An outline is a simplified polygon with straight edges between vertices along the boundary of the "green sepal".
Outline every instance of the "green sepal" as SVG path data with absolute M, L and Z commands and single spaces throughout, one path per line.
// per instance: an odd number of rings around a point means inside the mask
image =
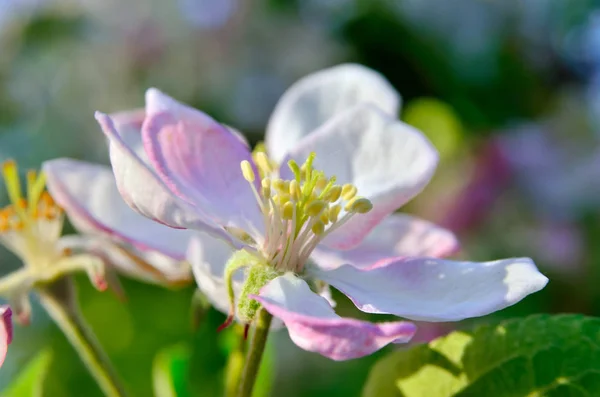
M 266 264 L 256 264 L 256 265 L 249 267 L 246 274 L 246 280 L 243 286 L 238 302 L 238 315 L 241 321 L 245 323 L 251 323 L 257 312 L 261 307 L 260 303 L 249 297 L 249 295 L 258 295 L 262 287 L 281 274 L 272 267 Z

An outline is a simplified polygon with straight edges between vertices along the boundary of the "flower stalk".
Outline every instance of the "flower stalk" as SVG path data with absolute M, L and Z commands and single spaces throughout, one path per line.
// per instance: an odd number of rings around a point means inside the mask
M 78 354 L 88 370 L 103 392 L 108 397 L 126 397 L 125 390 L 112 366 L 108 357 L 87 325 L 80 312 L 76 302 L 76 290 L 72 278 L 66 277 L 46 287 L 39 288 L 38 292 L 41 303 L 50 316 L 65 335 Z
M 247 352 L 245 364 L 237 397 L 251 397 L 257 378 L 265 348 L 272 319 L 272 315 L 264 309 L 261 309 L 256 317 L 256 324 L 250 345 Z
M 244 335 L 245 333 L 244 327 L 240 325 L 236 325 L 232 331 L 235 333 L 236 340 L 235 345 L 228 357 L 224 381 L 225 391 L 224 395 L 227 397 L 236 397 L 240 384 L 244 368 L 244 363 L 246 352 L 247 343 Z

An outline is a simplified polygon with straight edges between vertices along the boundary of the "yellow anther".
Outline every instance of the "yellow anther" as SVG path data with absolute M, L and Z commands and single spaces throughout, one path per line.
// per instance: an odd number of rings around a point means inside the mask
M 287 193 L 282 193 L 277 195 L 273 197 L 273 199 L 279 206 L 283 206 L 286 203 L 290 201 L 290 195 L 286 192 Z
M 323 198 L 328 201 L 332 203 L 336 201 L 340 198 L 342 191 L 342 187 L 339 185 L 334 185 L 327 191 Z
M 243 160 L 241 163 L 241 168 L 243 176 L 248 182 L 254 182 L 255 180 L 255 174 L 253 169 L 251 165 L 248 160 Z
M 352 200 L 355 196 L 357 192 L 357 188 L 354 185 L 350 184 L 345 184 L 342 188 L 341 195 L 344 200 L 348 201 Z
M 333 223 L 337 221 L 339 214 L 341 210 L 341 206 L 338 204 L 335 205 L 329 208 L 329 212 L 328 215 L 331 222 Z
M 271 165 L 267 156 L 266 153 L 262 152 L 257 152 L 254 157 L 257 165 L 264 174 L 267 175 L 271 173 L 272 171 Z
M 319 199 L 317 194 L 314 191 L 306 198 L 305 205 L 308 205 L 313 202 Z
M 327 178 L 323 175 L 321 175 L 317 181 L 316 184 L 316 188 L 323 190 L 327 184 L 328 182 Z
M 325 226 L 325 224 L 320 220 L 315 223 L 314 224 L 311 229 L 315 235 L 320 235 L 324 232 Z
M 286 192 L 287 194 L 288 188 L 289 187 L 286 187 L 285 183 L 286 182 L 281 179 L 277 178 L 279 179 L 275 179 L 272 183 L 273 188 L 279 193 Z
M 320 216 L 320 220 L 326 225 L 330 222 L 329 221 L 328 211 L 323 211 Z
M 289 185 L 289 192 L 291 199 L 295 200 L 299 200 L 301 192 L 299 183 L 295 180 L 292 180 Z
M 293 219 L 294 209 L 294 203 L 290 201 L 288 201 L 283 205 L 282 212 L 282 218 L 285 220 L 289 220 Z
M 317 216 L 326 208 L 327 204 L 325 201 L 321 200 L 316 200 L 311 202 L 311 203 L 307 205 L 305 210 L 307 215 L 312 216 Z
M 346 211 L 350 212 L 363 214 L 369 212 L 373 207 L 372 203 L 368 199 L 361 197 L 354 197 L 351 201 L 347 203 L 345 207 Z
M 271 180 L 270 182 L 269 178 L 266 178 L 261 181 L 261 182 L 263 197 L 267 198 L 271 197 Z

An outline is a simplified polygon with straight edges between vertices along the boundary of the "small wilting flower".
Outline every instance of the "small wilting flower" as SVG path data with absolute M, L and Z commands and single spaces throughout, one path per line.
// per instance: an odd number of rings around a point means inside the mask
M 138 214 L 126 205 L 117 190 L 114 177 L 110 167 L 72 159 L 62 158 L 45 162 L 43 168 L 47 178 L 48 189 L 66 212 L 71 222 L 81 234 L 70 237 L 69 242 L 72 249 L 95 253 L 116 267 L 120 272 L 138 279 L 167 286 L 178 286 L 188 284 L 193 281 L 189 263 L 185 260 L 188 243 L 192 232 L 165 227 Z M 128 125 L 135 124 L 139 118 L 134 112 L 118 118 Z
M 87 273 L 93 285 L 101 291 L 107 288 L 104 263 L 99 257 L 85 253 L 74 254 L 70 248 L 68 240 L 61 237 L 64 218 L 63 210 L 55 202 L 53 198 L 45 189 L 45 174 L 30 170 L 27 174 L 26 194 L 23 193 L 15 161 L 7 161 L 1 167 L 11 204 L 0 210 L 0 242 L 17 256 L 23 262 L 23 267 L 0 278 L 0 296 L 7 299 L 15 313 L 17 322 L 25 324 L 29 322 L 31 310 L 28 294 L 33 288 L 50 284 L 66 274 L 83 271 Z
M 329 284 L 347 295 L 362 312 L 387 313 L 415 320 L 452 321 L 483 315 L 503 308 L 542 288 L 548 281 L 528 258 L 510 259 L 481 263 L 438 260 L 458 248 L 453 234 L 427 222 L 393 212 L 421 191 L 430 180 L 438 161 L 438 153 L 419 131 L 396 119 L 400 98 L 386 80 L 371 70 L 355 65 L 343 65 L 306 77 L 289 89 L 276 108 L 266 132 L 266 147 L 251 152 L 239 134 L 201 112 L 184 105 L 155 89 L 148 90 L 141 136 L 128 134 L 115 118 L 98 112 L 96 117 L 110 141 L 110 157 L 117 184 L 124 201 L 141 214 L 168 226 L 203 231 L 192 239 L 188 253 L 199 287 L 216 307 L 249 324 L 261 306 L 285 324 L 293 341 L 300 347 L 339 361 L 364 356 L 390 343 L 407 342 L 415 332 L 415 325 L 405 321 L 373 323 L 336 316 L 328 289 Z M 244 275 L 235 272 L 245 267 Z
M 11 318 L 12 314 L 10 307 L 6 306 L 0 306 L 0 367 L 1 367 L 5 359 L 8 347 L 12 340 L 12 322 Z

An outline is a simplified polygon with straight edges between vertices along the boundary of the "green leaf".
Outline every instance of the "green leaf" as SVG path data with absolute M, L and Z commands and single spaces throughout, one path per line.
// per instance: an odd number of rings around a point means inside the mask
M 37 397 L 41 397 L 43 392 L 43 384 L 45 379 L 53 356 L 49 350 L 43 350 L 27 363 L 25 367 L 5 390 L 1 394 L 2 397 L 22 397 L 26 396 Z
M 600 319 L 576 315 L 537 315 L 522 319 L 514 319 L 498 324 L 481 327 L 473 331 L 458 331 L 437 339 L 428 344 L 394 352 L 381 360 L 373 367 L 363 391 L 363 397 L 463 397 L 492 396 L 496 397 L 587 396 L 600 396 Z
M 153 382 L 154 392 L 156 397 L 190 397 L 187 382 L 187 376 L 189 368 L 191 354 L 187 346 L 183 345 L 176 345 L 164 349 L 156 355 L 153 365 Z

